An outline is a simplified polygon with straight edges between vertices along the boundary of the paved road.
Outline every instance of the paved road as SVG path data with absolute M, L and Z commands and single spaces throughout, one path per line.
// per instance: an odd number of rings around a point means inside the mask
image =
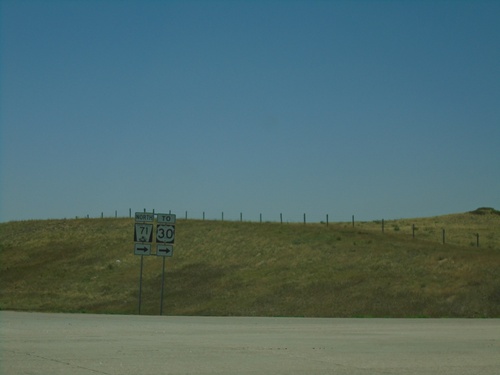
M 168 317 L 73 314 L 59 314 L 0 312 L 0 374 L 91 375 L 228 374 L 293 374 L 315 375 L 324 374 L 354 375 L 383 374 L 405 374 L 500 375 L 500 320 L 422 319 L 341 319 L 213 317 Z

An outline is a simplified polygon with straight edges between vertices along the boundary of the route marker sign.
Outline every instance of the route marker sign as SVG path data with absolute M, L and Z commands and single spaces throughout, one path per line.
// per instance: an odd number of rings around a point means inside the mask
M 159 256 L 163 256 L 172 257 L 173 255 L 173 245 L 164 245 L 158 244 L 157 247 L 157 251 L 156 255 Z
M 135 226 L 134 237 L 134 241 L 137 242 L 147 243 L 151 243 L 152 241 L 153 224 L 136 223 Z
M 175 239 L 175 226 L 173 225 L 164 225 L 158 224 L 157 227 L 156 237 L 156 241 L 160 243 L 168 243 L 173 244 Z
M 174 214 L 163 214 L 159 213 L 158 215 L 157 213 L 157 222 L 160 223 L 166 223 L 174 225 L 176 221 L 176 215 Z
M 154 220 L 154 213 L 142 212 L 136 212 L 135 215 L 135 221 L 138 222 L 146 222 L 152 223 Z
M 143 264 L 144 255 L 151 255 L 153 239 L 153 231 L 155 223 L 155 215 L 156 217 L 156 256 L 163 257 L 161 297 L 160 314 L 162 316 L 163 308 L 164 280 L 165 276 L 165 263 L 166 257 L 173 257 L 173 246 L 175 238 L 175 230 L 176 214 L 155 214 L 154 211 L 152 213 L 146 212 L 135 212 L 134 240 L 134 255 L 141 255 L 139 283 L 138 312 L 141 315 L 142 291 L 142 286 Z

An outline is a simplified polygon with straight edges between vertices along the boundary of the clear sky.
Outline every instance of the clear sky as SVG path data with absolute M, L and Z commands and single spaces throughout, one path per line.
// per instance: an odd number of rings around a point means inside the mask
M 81 0 L 51 1 L 2 0 L 1 5 L 0 105 L 1 137 L 1 190 L 0 221 L 91 216 L 128 216 L 129 211 L 153 210 L 160 212 L 171 210 L 180 216 L 216 218 L 238 219 L 241 211 L 245 220 L 272 220 L 301 221 L 304 212 L 308 221 L 330 220 L 335 221 L 390 219 L 428 216 L 469 211 L 482 206 L 500 208 L 500 1 L 207 1 L 85 1 Z

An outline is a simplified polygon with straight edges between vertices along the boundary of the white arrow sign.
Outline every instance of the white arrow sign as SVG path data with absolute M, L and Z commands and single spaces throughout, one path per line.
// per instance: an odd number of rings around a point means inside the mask
M 134 246 L 134 254 L 137 255 L 151 255 L 151 244 L 144 244 L 136 243 Z
M 157 251 L 156 255 L 159 256 L 165 256 L 172 257 L 173 255 L 173 245 L 157 245 Z

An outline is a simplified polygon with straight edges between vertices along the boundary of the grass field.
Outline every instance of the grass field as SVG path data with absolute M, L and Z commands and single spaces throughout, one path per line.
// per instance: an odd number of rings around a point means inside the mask
M 164 315 L 222 315 L 334 317 L 500 317 L 500 212 L 490 209 L 482 209 L 475 212 L 426 218 L 385 221 L 383 234 L 381 222 L 368 222 L 316 224 L 292 224 L 189 220 L 177 220 L 174 256 L 166 259 Z M 105 218 L 8 222 L 0 224 L 0 309 L 8 310 L 136 314 L 138 309 L 140 257 L 133 255 L 133 218 Z M 142 314 L 159 314 L 162 271 L 162 257 L 144 257 Z M 446 244 L 442 243 L 442 228 L 446 229 Z M 481 240 L 478 248 L 476 233 Z

